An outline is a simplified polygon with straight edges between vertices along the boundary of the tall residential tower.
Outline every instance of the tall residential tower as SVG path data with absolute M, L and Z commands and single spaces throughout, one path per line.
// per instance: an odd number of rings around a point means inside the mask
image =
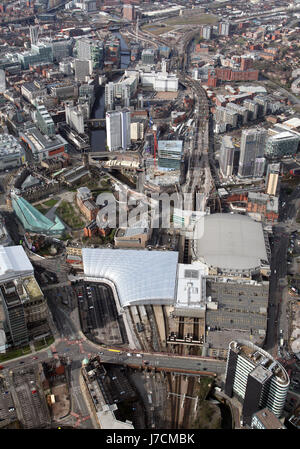
M 242 413 L 243 423 L 251 426 L 251 422 L 253 414 L 264 407 L 268 407 L 277 417 L 281 416 L 285 402 L 289 386 L 289 376 L 282 365 L 268 353 L 252 343 L 243 339 L 238 341 L 232 341 L 229 345 L 225 378 L 225 393 L 230 397 L 235 396 L 243 404 Z
M 131 140 L 130 135 L 130 122 L 131 124 L 130 110 L 126 108 L 119 111 L 108 111 L 106 114 L 106 126 L 107 140 L 107 144 L 109 151 L 122 150 L 126 150 L 130 145 Z

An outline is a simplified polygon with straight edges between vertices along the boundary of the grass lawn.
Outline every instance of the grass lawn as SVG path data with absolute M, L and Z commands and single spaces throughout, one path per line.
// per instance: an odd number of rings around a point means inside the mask
M 31 353 L 30 347 L 29 346 L 25 346 L 25 347 L 17 349 L 13 349 L 9 350 L 4 354 L 0 354 L 0 362 L 3 362 L 9 360 Z
M 49 208 L 53 207 L 58 201 L 57 199 L 53 199 L 53 198 L 49 200 L 44 202 L 43 205 L 44 205 Z
M 161 24 L 156 25 L 154 24 L 150 24 L 148 25 L 144 25 L 146 26 L 142 27 L 142 31 L 145 31 L 157 36 L 168 32 L 173 30 L 174 28 L 171 26 L 164 26 Z
M 47 213 L 48 209 L 49 210 L 48 208 L 44 208 L 42 204 L 37 204 L 39 205 L 34 206 L 37 210 L 43 214 Z
M 75 211 L 72 204 L 67 201 L 62 201 L 57 209 L 57 213 L 62 220 L 69 226 L 73 229 L 78 229 L 83 227 L 84 223 L 80 217 Z
M 40 350 L 47 347 L 53 343 L 54 342 L 54 338 L 52 335 L 51 337 L 47 337 L 44 341 L 44 339 L 39 341 L 34 342 L 34 346 L 36 351 Z
M 169 19 L 164 22 L 166 25 L 188 25 L 193 24 L 193 25 L 197 24 L 201 25 L 202 24 L 216 24 L 218 20 L 219 19 L 215 16 L 210 14 L 199 14 L 201 15 L 187 16 L 183 16 L 172 18 Z
M 59 201 L 55 199 L 51 199 L 42 203 L 40 203 L 35 206 L 34 206 L 37 210 L 43 214 L 46 214 L 49 210 L 51 208 Z

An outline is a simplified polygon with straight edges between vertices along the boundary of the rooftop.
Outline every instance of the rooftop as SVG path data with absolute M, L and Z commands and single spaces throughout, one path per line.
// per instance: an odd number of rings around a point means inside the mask
M 112 282 L 116 288 L 121 307 L 137 304 L 173 304 L 175 296 L 176 275 L 178 258 L 178 253 L 171 251 L 154 251 L 111 249 L 101 249 L 83 248 L 82 250 L 84 273 L 86 278 L 101 282 L 106 280 Z
M 169 141 L 163 140 L 159 140 L 158 143 L 158 150 L 161 151 L 165 150 L 175 152 L 181 154 L 183 145 L 183 141 L 179 140 L 173 140 Z
M 261 260 L 268 260 L 265 244 L 263 229 L 261 223 L 256 222 L 249 217 L 236 214 L 218 214 L 207 215 L 199 219 L 195 226 L 194 235 L 194 250 L 196 259 L 212 267 L 220 269 L 224 271 L 250 271 L 261 266 Z
M 269 140 L 273 140 L 290 139 L 294 139 L 298 138 L 295 134 L 287 131 L 288 132 L 280 132 L 274 135 L 269 137 Z
M 289 377 L 286 371 L 282 365 L 270 354 L 259 347 L 255 345 L 249 341 L 243 340 L 233 341 L 230 344 L 230 349 L 237 353 L 239 355 L 247 359 L 252 362 L 254 369 L 251 373 L 255 377 L 261 382 L 265 382 L 272 372 L 277 380 L 280 384 L 289 385 Z M 266 374 L 268 370 L 269 374 Z
M 254 414 L 261 423 L 263 424 L 264 428 L 269 429 L 281 429 L 285 428 L 285 427 L 273 412 L 271 411 L 266 407 L 263 409 L 258 411 Z
M 14 278 L 19 275 L 28 275 L 33 273 L 33 267 L 24 250 L 20 244 L 19 246 L 14 246 L 6 247 L 0 246 L 0 281 L 5 280 L 9 278 Z
M 26 130 L 20 134 L 21 138 L 29 144 L 32 151 L 36 153 L 46 150 L 53 150 L 58 148 L 68 143 L 63 139 L 61 135 L 58 134 L 52 137 L 46 136 L 41 133 L 37 127 L 31 127 Z
M 205 289 L 205 285 L 206 281 L 204 276 L 208 274 L 207 266 L 200 262 L 193 264 L 178 264 L 177 285 L 176 307 L 200 308 L 204 308 L 206 300 Z
M 53 222 L 40 212 L 22 197 L 12 193 L 12 205 L 14 210 L 22 224 L 25 229 L 32 232 L 50 234 L 55 235 L 59 235 L 63 233 L 65 226 L 58 217 L 55 217 Z

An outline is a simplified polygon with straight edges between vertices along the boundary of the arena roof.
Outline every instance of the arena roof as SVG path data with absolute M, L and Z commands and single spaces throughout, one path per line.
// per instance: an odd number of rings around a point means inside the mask
M 178 253 L 171 251 L 153 251 L 113 249 L 83 248 L 82 253 L 85 278 L 96 281 L 107 280 L 113 282 L 118 294 L 120 305 L 123 307 L 131 305 L 154 304 L 172 304 L 175 298 L 176 276 L 178 257 Z
M 211 215 L 206 215 L 197 222 L 195 227 L 193 247 L 196 258 L 211 267 L 218 268 L 224 271 L 250 271 L 261 266 L 261 260 L 268 261 L 262 225 L 254 221 L 250 217 L 236 214 L 213 214 Z

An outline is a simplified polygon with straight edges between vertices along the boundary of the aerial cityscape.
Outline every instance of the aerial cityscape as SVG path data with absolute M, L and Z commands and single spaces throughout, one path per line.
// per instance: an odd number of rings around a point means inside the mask
M 0 429 L 101 429 L 114 431 L 114 444 L 119 431 L 164 430 L 300 429 L 300 39 L 300 0 L 70 0 L 1 0 L 0 7 Z M 159 444 L 152 433 L 149 445 Z

